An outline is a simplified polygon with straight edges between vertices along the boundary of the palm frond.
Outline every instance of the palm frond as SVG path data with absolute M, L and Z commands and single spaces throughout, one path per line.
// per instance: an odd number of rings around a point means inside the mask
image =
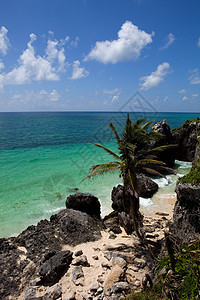
M 120 139 L 118 134 L 116 130 L 114 125 L 110 122 L 109 125 L 115 135 L 118 145 L 120 143 Z
M 169 144 L 170 145 L 165 145 L 154 148 L 149 151 L 150 152 L 160 152 L 165 150 L 166 149 L 172 149 L 177 148 L 177 145 Z
M 105 151 L 111 155 L 115 158 L 119 160 L 120 160 L 120 156 L 115 153 L 111 150 L 107 148 L 100 144 L 94 143 L 89 143 L 97 147 L 101 148 Z
M 150 168 L 144 167 L 143 169 L 143 173 L 156 176 L 162 177 L 166 179 L 166 176 L 165 176 L 156 170 Z
M 143 125 L 141 127 L 142 130 L 147 130 L 149 127 L 154 121 L 153 120 L 148 122 L 147 122 Z

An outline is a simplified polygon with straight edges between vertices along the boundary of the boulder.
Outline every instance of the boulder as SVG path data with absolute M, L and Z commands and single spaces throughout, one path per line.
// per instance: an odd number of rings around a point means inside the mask
M 178 200 L 175 205 L 173 219 L 174 221 L 172 227 L 175 235 L 180 239 L 182 243 L 187 243 L 190 241 L 200 237 L 200 183 L 196 186 L 189 183 L 182 183 L 178 182 L 176 186 L 177 200 Z
M 175 158 L 182 161 L 188 161 L 192 162 L 194 160 L 196 149 L 198 142 L 197 135 L 198 137 L 198 132 L 200 132 L 200 119 L 196 118 L 198 119 L 196 119 L 192 121 L 186 121 L 182 126 L 178 128 L 173 130 L 173 143 L 178 145 L 176 151 L 175 150 L 176 155 Z
M 132 219 L 132 208 L 135 212 L 135 219 L 139 228 L 142 224 L 142 216 L 140 212 L 139 211 L 139 198 L 137 193 L 130 189 L 126 189 L 123 185 L 119 185 L 118 186 L 113 188 L 111 196 L 112 202 L 112 208 L 116 211 L 118 212 L 119 221 L 121 226 L 124 227 L 124 228 L 127 233 L 127 234 L 131 234 L 135 229 L 133 225 L 134 223 Z
M 162 134 L 162 138 L 154 143 L 152 146 L 153 148 L 161 146 L 166 145 L 174 144 L 172 133 L 172 132 L 169 125 L 166 121 L 167 120 L 162 120 L 154 125 L 152 128 L 152 130 L 160 134 Z M 174 148 L 167 148 L 167 149 L 157 152 L 157 154 L 156 155 L 158 160 L 165 162 L 166 166 L 171 167 L 175 166 L 174 165 L 175 157 L 175 153 L 176 153 Z
M 100 203 L 97 197 L 94 196 L 88 193 L 76 193 L 74 194 L 69 196 L 66 200 L 66 206 L 67 208 L 76 210 L 84 212 L 99 219 L 100 219 L 101 210 L 100 209 Z
M 39 274 L 41 278 L 41 281 L 43 285 L 52 285 L 58 282 L 62 276 L 66 273 L 72 260 L 72 252 L 68 251 L 61 251 L 57 253 L 49 253 L 44 259 L 41 264 L 41 266 L 39 270 Z
M 101 237 L 100 227 L 101 225 L 100 221 L 97 220 L 93 218 L 89 215 L 83 212 L 75 210 L 69 209 L 62 211 L 55 216 L 53 217 L 56 218 L 53 222 L 58 222 L 59 226 L 59 234 L 62 239 L 64 243 L 73 246 L 75 246 L 79 244 L 100 239 Z
M 156 183 L 150 178 L 149 177 L 142 174 L 141 174 L 137 176 L 137 191 L 139 196 L 145 198 L 151 198 L 158 190 L 158 184 Z

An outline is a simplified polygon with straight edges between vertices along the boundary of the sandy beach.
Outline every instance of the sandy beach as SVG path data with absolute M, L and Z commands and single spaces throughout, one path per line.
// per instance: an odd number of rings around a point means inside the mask
M 112 284 L 120 281 L 122 277 L 126 280 L 131 288 L 138 291 L 142 286 L 142 280 L 146 274 L 151 272 L 151 265 L 147 259 L 148 253 L 147 256 L 143 254 L 138 256 L 137 250 L 140 244 L 139 240 L 135 234 L 129 235 L 126 234 L 122 227 L 122 233 L 114 235 L 109 229 L 101 231 L 102 237 L 98 241 L 80 244 L 74 247 L 70 247 L 69 245 L 63 245 L 63 250 L 69 250 L 73 252 L 73 260 L 67 272 L 60 280 L 59 284 L 62 288 L 62 300 L 75 299 L 79 300 L 84 299 L 95 299 L 94 295 L 101 294 L 103 290 L 106 296 L 106 291 L 110 288 Z M 159 201 L 159 196 L 156 197 L 154 206 L 149 209 L 149 206 L 140 210 L 144 216 L 144 229 L 152 240 L 156 241 L 164 236 L 164 231 L 166 230 L 168 221 L 172 220 L 173 213 L 173 209 L 176 199 L 173 194 L 163 194 Z M 40 286 L 37 291 L 39 297 L 40 293 L 44 294 L 47 288 Z M 79 269 L 81 264 L 81 273 L 73 280 L 74 274 L 74 270 Z M 26 290 L 25 288 L 23 292 L 17 299 L 22 300 L 25 294 Z

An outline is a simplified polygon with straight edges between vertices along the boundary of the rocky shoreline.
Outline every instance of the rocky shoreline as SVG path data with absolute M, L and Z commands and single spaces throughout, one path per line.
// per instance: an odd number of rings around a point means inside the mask
M 129 293 L 130 290 L 138 291 L 152 282 L 156 265 L 151 253 L 157 257 L 164 245 L 164 233 L 169 230 L 178 239 L 188 243 L 193 239 L 199 239 L 200 229 L 200 185 L 178 182 L 176 187 L 177 197 L 173 219 L 169 216 L 160 211 L 156 217 L 144 215 L 142 228 L 143 236 L 151 242 L 148 250 L 131 228 L 125 225 L 130 224 L 129 215 L 130 205 L 127 194 L 120 185 L 112 190 L 113 212 L 101 220 L 99 199 L 89 194 L 76 193 L 66 199 L 66 208 L 57 214 L 51 216 L 50 220 L 42 220 L 35 226 L 30 226 L 16 237 L 0 238 L 0 299 L 30 300 L 55 299 L 63 300 L 84 299 L 119 299 Z M 200 161 L 199 152 L 200 121 L 195 121 L 183 123 L 183 126 L 172 133 L 166 121 L 161 121 L 153 129 L 165 135 L 164 144 L 177 143 L 174 149 L 165 150 L 163 155 L 171 168 L 175 159 L 183 159 L 187 161 L 193 161 L 193 165 L 199 168 Z M 158 189 L 150 180 L 140 176 L 141 194 L 148 197 Z M 122 196 L 127 196 L 125 209 L 122 204 Z

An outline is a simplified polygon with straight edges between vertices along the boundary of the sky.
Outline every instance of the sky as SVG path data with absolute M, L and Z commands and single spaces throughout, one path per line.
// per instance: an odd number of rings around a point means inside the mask
M 0 111 L 116 111 L 127 110 L 138 111 L 142 110 L 164 112 L 200 112 L 200 0 L 68 0 L 2 0 L 0 4 Z

